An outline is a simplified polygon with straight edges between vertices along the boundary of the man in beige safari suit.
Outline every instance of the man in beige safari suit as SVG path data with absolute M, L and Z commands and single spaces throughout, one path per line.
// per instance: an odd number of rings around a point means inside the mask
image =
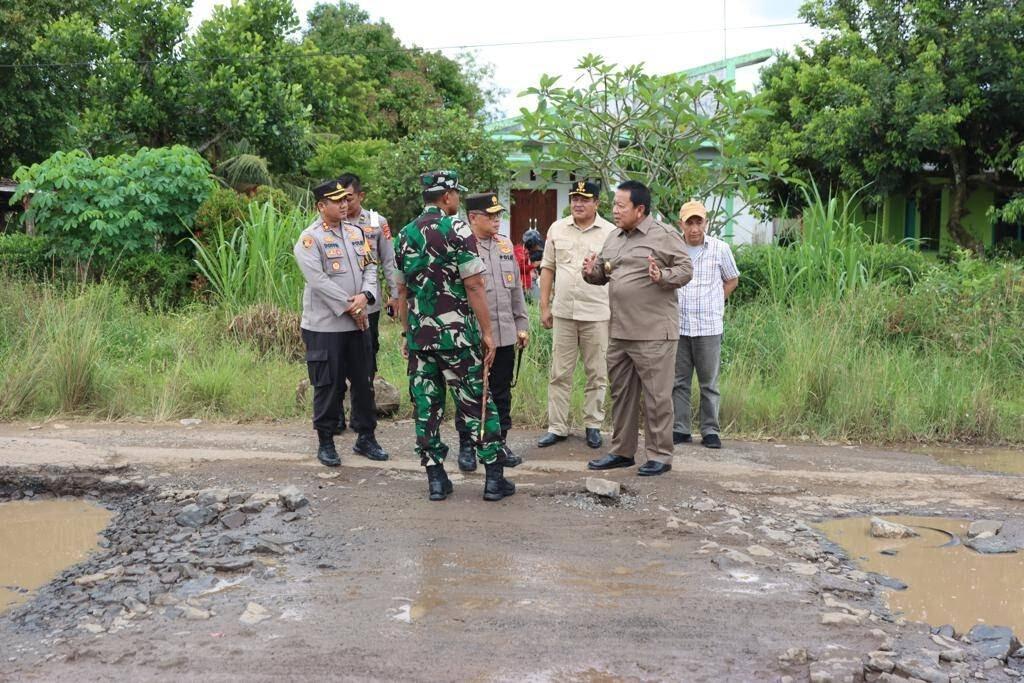
M 645 418 L 645 441 L 648 459 L 638 470 L 640 476 L 660 475 L 671 470 L 673 411 L 672 396 L 679 324 L 676 290 L 689 282 L 692 276 L 692 264 L 678 231 L 655 220 L 651 214 L 651 192 L 639 181 L 626 181 L 618 186 L 612 212 L 618 229 L 606 241 L 599 255 L 591 254 L 583 261 L 582 274 L 589 283 L 608 286 L 611 314 L 609 329 L 610 339 L 607 361 L 612 395 L 613 429 L 611 449 L 605 457 L 589 461 L 588 469 L 601 470 L 633 466 L 638 445 L 639 412 L 642 404 Z
M 584 400 L 584 423 L 587 445 L 597 449 L 603 444 L 600 430 L 604 417 L 603 406 L 607 383 L 608 320 L 610 316 L 607 289 L 583 281 L 581 266 L 586 255 L 598 251 L 616 227 L 599 215 L 601 183 L 595 180 L 582 180 L 575 183 L 569 193 L 571 215 L 552 224 L 547 233 L 540 274 L 540 308 L 542 326 L 553 330 L 552 348 L 548 395 L 548 431 L 537 443 L 542 448 L 566 439 L 569 433 L 569 410 L 574 372 L 578 356 L 582 358 L 586 376 Z

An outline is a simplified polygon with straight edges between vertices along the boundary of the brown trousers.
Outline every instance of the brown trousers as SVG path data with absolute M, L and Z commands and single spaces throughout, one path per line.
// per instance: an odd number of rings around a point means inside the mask
M 664 340 L 626 340 L 612 338 L 609 343 L 607 360 L 612 402 L 613 431 L 610 454 L 634 459 L 638 446 L 639 416 L 642 402 L 644 413 L 647 458 L 669 464 L 673 455 L 672 428 L 674 415 L 672 396 L 678 339 Z

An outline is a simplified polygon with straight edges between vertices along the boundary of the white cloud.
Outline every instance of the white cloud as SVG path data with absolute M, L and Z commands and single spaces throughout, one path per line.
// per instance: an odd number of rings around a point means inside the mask
M 481 47 L 473 49 L 479 61 L 494 65 L 494 84 L 507 91 L 498 108 L 511 115 L 528 102 L 516 96 L 524 89 L 537 83 L 542 72 L 573 79 L 575 62 L 587 52 L 597 53 L 616 64 L 644 63 L 656 74 L 683 70 L 736 55 L 764 49 L 787 50 L 800 41 L 817 36 L 807 25 L 745 28 L 798 20 L 796 14 L 801 0 L 719 0 L 674 2 L 635 0 L 627 3 L 595 0 L 583 3 L 545 2 L 538 0 L 521 0 L 516 3 L 487 3 L 453 0 L 445 4 L 401 2 L 397 0 L 365 0 L 359 4 L 375 20 L 381 18 L 390 23 L 403 43 L 434 49 L 444 48 L 444 53 L 454 57 L 461 50 L 455 46 L 587 38 L 592 40 L 548 44 Z M 193 9 L 193 27 L 208 16 L 221 0 L 196 0 Z M 738 87 L 752 88 L 757 79 L 757 67 L 741 70 L 737 75 Z M 301 18 L 317 3 L 313 0 L 293 0 Z M 642 35 L 646 37 L 625 38 L 617 37 Z M 723 18 L 728 29 L 723 35 Z

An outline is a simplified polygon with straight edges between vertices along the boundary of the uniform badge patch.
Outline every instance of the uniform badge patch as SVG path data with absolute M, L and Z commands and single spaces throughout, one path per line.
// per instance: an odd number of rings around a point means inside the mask
M 501 253 L 506 254 L 511 254 L 513 250 L 511 243 L 503 240 L 499 242 L 499 248 Z
M 342 249 L 338 247 L 329 247 L 326 251 L 326 256 L 329 258 L 337 258 L 342 256 Z
M 362 238 L 361 231 L 355 228 L 349 227 L 347 229 L 347 233 L 350 240 L 358 240 Z
M 329 244 L 334 242 L 334 238 L 329 235 L 324 238 L 324 240 L 325 244 Z
M 505 279 L 508 284 L 513 284 L 514 282 L 514 274 L 512 273 L 505 273 L 504 275 Z
M 389 224 L 385 221 L 381 224 L 381 229 L 385 238 L 390 240 L 392 237 Z
M 303 238 L 302 242 L 304 249 L 310 249 L 312 246 L 314 241 L 312 237 L 308 236 Z
M 340 262 L 334 262 L 330 265 L 334 271 L 340 271 L 341 267 L 341 266 Z

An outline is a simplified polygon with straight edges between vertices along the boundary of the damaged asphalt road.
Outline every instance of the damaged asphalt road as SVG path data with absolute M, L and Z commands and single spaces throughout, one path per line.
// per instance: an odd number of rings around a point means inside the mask
M 330 471 L 313 460 L 314 436 L 304 423 L 273 425 L 148 424 L 0 425 L 0 500 L 70 496 L 92 500 L 115 512 L 93 556 L 63 572 L 27 601 L 0 615 L 0 679 L 319 680 L 815 680 L 1016 680 L 1024 664 L 1014 633 L 960 629 L 937 631 L 888 611 L 885 596 L 895 578 L 864 572 L 814 526 L 835 517 L 909 515 L 1001 520 L 1011 530 L 1024 521 L 1024 479 L 940 465 L 929 457 L 857 446 L 727 442 L 722 452 L 681 445 L 669 476 L 641 479 L 630 469 L 602 474 L 588 492 L 586 462 L 594 453 L 576 438 L 542 451 L 531 447 L 537 433 L 514 431 L 510 443 L 528 462 L 510 473 L 519 488 L 515 496 L 494 504 L 481 501 L 482 475 L 452 474 L 456 493 L 444 503 L 429 503 L 409 424 L 384 423 L 377 434 L 393 460 L 376 464 L 349 453 L 353 435 L 338 438 L 344 466 Z

